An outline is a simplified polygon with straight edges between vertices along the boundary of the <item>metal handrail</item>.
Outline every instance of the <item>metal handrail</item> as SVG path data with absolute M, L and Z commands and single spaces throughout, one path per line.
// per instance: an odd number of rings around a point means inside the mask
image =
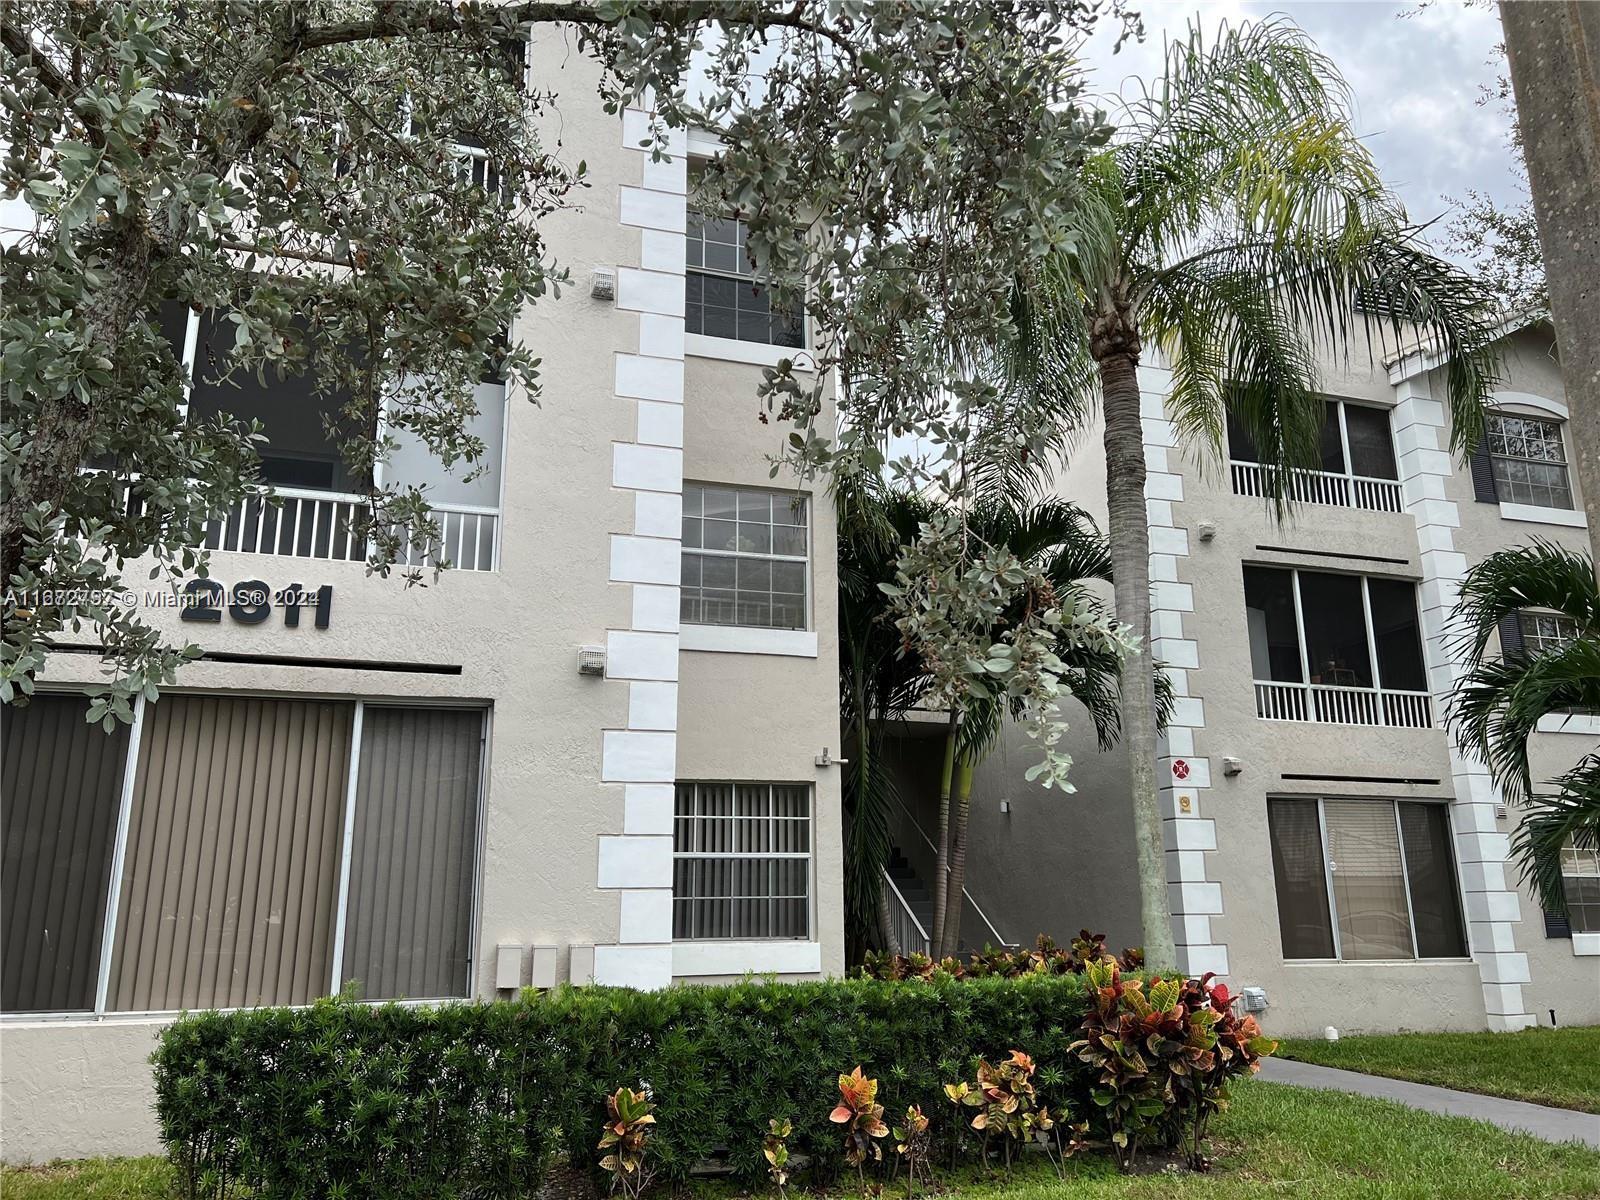
M 883 879 L 888 886 L 899 906 L 900 917 L 904 920 L 908 920 L 917 933 L 920 942 L 918 952 L 928 954 L 931 949 L 931 938 L 918 919 L 915 913 L 898 888 L 887 868 L 881 867 Z M 907 952 L 907 948 L 902 945 L 902 952 Z
M 968 890 L 964 886 L 961 893 L 992 936 L 993 942 L 1006 949 L 1015 949 L 1020 943 L 1008 942 L 1004 939 Z M 929 848 L 937 855 L 937 846 L 920 827 L 915 818 L 896 797 L 890 800 L 907 819 Z M 949 874 L 948 865 L 945 872 Z

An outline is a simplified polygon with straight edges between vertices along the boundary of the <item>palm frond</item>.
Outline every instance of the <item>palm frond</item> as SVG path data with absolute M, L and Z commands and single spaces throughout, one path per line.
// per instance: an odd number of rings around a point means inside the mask
M 1561 614 L 1576 622 L 1580 637 L 1600 637 L 1600 594 L 1591 557 L 1537 537 L 1531 544 L 1494 551 L 1469 570 L 1462 583 L 1455 615 L 1455 641 L 1452 648 L 1471 662 L 1480 661 L 1502 618 L 1526 609 L 1547 609 Z
M 1534 797 L 1511 841 L 1513 854 L 1521 863 L 1521 877 L 1532 887 L 1543 909 L 1555 914 L 1568 912 L 1561 863 L 1563 850 L 1570 844 L 1585 849 L 1600 847 L 1600 751 L 1586 755 L 1573 769 L 1556 781 L 1559 790 L 1556 794 Z
M 1511 799 L 1532 793 L 1527 739 L 1536 731 L 1539 720 L 1549 714 L 1575 708 L 1600 710 L 1600 639 L 1579 638 L 1526 659 L 1486 658 L 1471 663 L 1452 694 L 1449 719 L 1462 745 L 1480 757 Z

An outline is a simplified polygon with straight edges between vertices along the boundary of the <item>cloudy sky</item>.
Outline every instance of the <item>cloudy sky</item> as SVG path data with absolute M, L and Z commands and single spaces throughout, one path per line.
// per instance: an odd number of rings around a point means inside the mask
M 1113 56 L 1113 38 L 1097 33 L 1084 51 L 1096 92 L 1115 93 L 1128 76 L 1154 77 L 1161 71 L 1163 34 L 1180 36 L 1197 16 L 1209 34 L 1223 18 L 1234 23 L 1280 13 L 1301 26 L 1336 63 L 1353 88 L 1359 125 L 1388 183 L 1399 192 L 1413 220 L 1425 221 L 1447 211 L 1446 195 L 1460 197 L 1471 187 L 1508 201 L 1517 194 L 1505 141 L 1507 121 L 1497 102 L 1479 106 L 1479 85 L 1492 85 L 1497 73 L 1495 48 L 1502 38 L 1494 7 L 1468 7 L 1456 0 L 1441 0 L 1411 17 L 1416 4 L 1353 0 L 1131 0 L 1144 22 L 1147 36 L 1142 44 L 1127 43 Z

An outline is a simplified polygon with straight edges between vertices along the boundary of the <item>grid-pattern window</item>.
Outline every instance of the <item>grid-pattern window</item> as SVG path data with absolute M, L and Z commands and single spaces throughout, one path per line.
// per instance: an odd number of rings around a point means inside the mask
M 1580 933 L 1600 933 L 1600 847 L 1580 847 L 1570 841 L 1562 850 L 1561 864 L 1564 894 L 1567 905 L 1570 931 Z
M 1573 505 L 1560 422 L 1533 417 L 1492 414 L 1488 418 L 1488 445 L 1497 497 L 1503 501 L 1550 508 L 1571 509 Z
M 687 221 L 686 256 L 686 333 L 797 348 L 804 346 L 803 320 L 799 312 L 774 306 L 769 289 L 756 283 L 746 242 L 747 226 L 736 218 L 711 217 L 690 210 Z
M 1268 800 L 1268 814 L 1283 952 L 1286 959 L 1400 960 L 1467 956 L 1467 947 L 1454 866 L 1448 810 L 1441 804 L 1382 800 L 1291 797 Z
M 688 623 L 803 630 L 807 624 L 808 508 L 804 495 L 690 484 L 684 487 L 683 505 L 681 619 Z
M 812 861 L 811 788 L 803 784 L 679 782 L 676 788 L 674 839 L 673 937 L 679 940 L 738 939 L 807 939 L 810 934 Z
M 1522 612 L 1518 616 L 1525 654 L 1532 656 L 1555 649 L 1577 638 L 1577 623 L 1569 618 L 1554 614 Z

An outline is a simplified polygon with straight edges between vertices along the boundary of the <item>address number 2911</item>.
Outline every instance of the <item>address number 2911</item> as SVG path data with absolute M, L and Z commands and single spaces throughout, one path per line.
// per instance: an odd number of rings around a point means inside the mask
M 181 613 L 182 620 L 215 623 L 220 623 L 225 609 L 233 621 L 249 625 L 261 624 L 269 619 L 274 609 L 282 609 L 284 626 L 299 627 L 302 608 L 313 609 L 315 629 L 329 628 L 333 593 L 332 585 L 324 585 L 313 590 L 296 583 L 275 591 L 262 580 L 247 580 L 228 588 L 213 579 L 195 579 L 188 582 L 183 591 Z

